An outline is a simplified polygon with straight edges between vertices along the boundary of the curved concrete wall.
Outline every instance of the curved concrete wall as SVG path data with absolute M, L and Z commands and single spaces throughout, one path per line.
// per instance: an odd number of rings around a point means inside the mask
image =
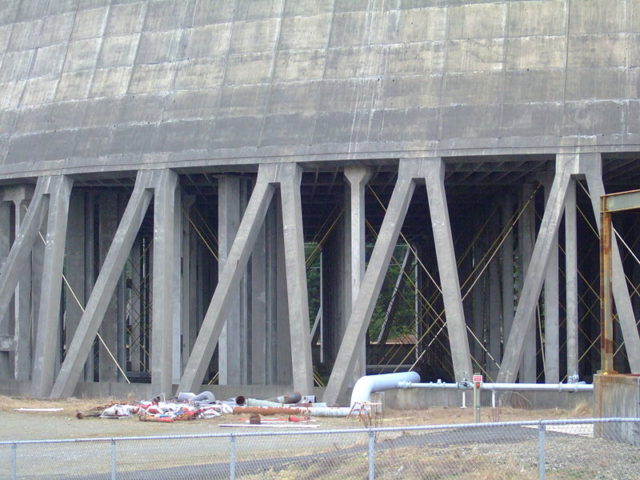
M 140 165 L 177 167 L 255 163 L 264 160 L 324 160 L 544 152 L 557 153 L 583 144 L 596 151 L 637 151 L 640 138 L 639 68 L 640 62 L 640 2 L 636 0 L 542 0 L 534 1 L 380 0 L 4 0 L 0 6 L 0 178 L 22 177 L 46 173 L 138 169 Z

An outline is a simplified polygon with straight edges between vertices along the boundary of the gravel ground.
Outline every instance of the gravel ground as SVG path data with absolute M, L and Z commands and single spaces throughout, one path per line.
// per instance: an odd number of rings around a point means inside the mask
M 378 433 L 376 440 L 376 479 L 401 478 L 405 480 L 419 479 L 502 480 L 510 479 L 533 480 L 538 478 L 538 430 L 518 426 L 487 427 L 454 427 L 424 431 Z M 256 479 L 330 479 L 365 478 L 368 466 L 368 435 L 360 433 L 301 436 L 236 438 L 236 472 L 239 478 Z M 229 476 L 229 439 L 182 439 L 171 441 L 150 441 L 118 444 L 118 479 L 223 479 Z M 579 479 L 626 480 L 637 479 L 640 465 L 640 449 L 611 439 L 591 438 L 572 433 L 548 432 L 546 436 L 546 478 L 560 480 Z M 110 443 L 69 444 L 26 450 L 19 455 L 20 478 L 75 479 L 96 479 L 109 478 L 109 464 Z M 6 471 L 0 471 L 3 478 Z
M 514 478 L 537 480 L 538 430 L 524 427 L 458 428 L 452 427 L 430 431 L 382 433 L 377 436 L 376 459 L 376 478 L 498 480 Z M 58 403 L 30 401 L 0 397 L 0 440 L 103 438 L 134 436 L 154 436 L 243 432 L 272 432 L 277 429 L 221 428 L 220 423 L 237 423 L 240 419 L 233 415 L 217 419 L 166 424 L 139 422 L 135 418 L 116 420 L 90 418 L 80 420 L 74 417 L 77 410 L 86 410 L 109 401 L 77 400 Z M 235 437 L 237 473 L 247 479 L 316 478 L 364 478 L 367 471 L 367 434 L 327 434 L 307 436 L 297 435 L 297 429 L 287 436 Z M 214 439 L 119 441 L 116 445 L 119 478 L 229 478 L 230 439 L 226 437 Z M 547 433 L 546 462 L 548 479 L 590 478 L 611 480 L 637 479 L 640 462 L 640 450 L 633 446 L 600 438 L 589 438 L 589 427 L 582 425 Z M 109 478 L 113 445 L 109 442 L 18 446 L 16 466 L 21 478 Z M 377 423 L 382 426 L 473 423 L 473 409 L 435 408 L 426 410 L 404 411 L 387 410 Z M 482 413 L 483 422 L 590 417 L 592 412 L 585 408 L 572 411 L 549 410 L 539 411 L 505 408 L 494 410 L 487 408 Z M 353 418 L 317 418 L 315 424 L 319 430 L 363 428 L 362 422 Z M 0 447 L 0 478 L 9 478 L 12 465 L 11 446 Z M 15 411 L 19 406 L 64 408 L 61 412 L 28 413 Z

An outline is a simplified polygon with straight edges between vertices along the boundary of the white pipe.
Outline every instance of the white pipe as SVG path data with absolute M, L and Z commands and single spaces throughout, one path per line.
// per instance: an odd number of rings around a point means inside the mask
M 371 393 L 381 391 L 400 388 L 401 383 L 419 384 L 420 380 L 420 375 L 416 372 L 401 372 L 396 373 L 365 376 L 361 377 L 355 384 L 352 392 L 350 405 L 352 409 L 356 405 L 361 404 L 365 402 L 369 402 Z
M 593 384 L 548 384 L 526 383 L 481 383 L 481 390 L 485 390 L 506 391 L 510 390 L 531 391 L 567 391 L 571 392 L 584 391 L 593 391 Z
M 306 409 L 310 415 L 314 416 L 327 417 L 346 417 L 353 413 L 352 409 L 348 407 L 309 407 Z
M 582 391 L 593 391 L 593 384 L 573 383 L 563 384 L 513 383 L 480 383 L 480 390 L 501 391 L 567 391 L 571 392 Z M 415 383 L 414 382 L 400 382 L 399 388 L 415 388 L 438 389 L 471 389 L 473 385 L 469 382 L 451 383 Z
M 436 389 L 451 389 L 460 390 L 469 389 L 473 387 L 470 383 L 467 387 L 463 382 L 459 383 L 430 382 L 428 383 L 416 383 L 404 381 L 399 383 L 399 388 L 407 389 L 408 388 Z

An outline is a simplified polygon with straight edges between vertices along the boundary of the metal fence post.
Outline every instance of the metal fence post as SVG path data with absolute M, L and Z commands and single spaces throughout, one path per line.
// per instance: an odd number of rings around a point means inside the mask
M 538 460 L 539 480 L 545 480 L 546 467 L 545 466 L 545 437 L 546 427 L 544 423 L 540 420 L 538 429 L 539 433 L 539 451 Z
M 235 435 L 231 432 L 230 437 L 229 468 L 230 480 L 235 480 L 236 476 L 236 442 Z
M 13 442 L 11 449 L 11 478 L 12 480 L 16 480 L 17 478 L 17 444 Z
M 117 478 L 117 473 L 116 444 L 116 440 L 112 438 L 111 441 L 111 478 L 112 480 L 116 480 Z
M 370 430 L 369 432 L 368 445 L 369 470 L 369 480 L 374 480 L 375 476 L 375 436 L 374 432 Z

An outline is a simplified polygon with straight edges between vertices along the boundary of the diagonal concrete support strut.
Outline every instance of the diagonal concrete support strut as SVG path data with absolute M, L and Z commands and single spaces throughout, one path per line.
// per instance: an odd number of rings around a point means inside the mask
M 444 184 L 444 162 L 440 159 L 428 159 L 423 166 L 426 185 L 438 267 L 452 358 L 455 380 L 460 381 L 471 376 L 472 372 L 471 358 L 462 301 L 456 260 Z
M 179 391 L 195 391 L 200 387 L 224 324 L 224 312 L 230 300 L 229 292 L 236 288 L 248 260 L 273 196 L 275 188 L 273 184 L 273 179 L 268 177 L 268 173 L 272 173 L 273 165 L 260 166 L 255 186 L 220 276 L 219 281 L 212 298 L 183 374 L 179 387 Z
M 545 359 L 544 365 L 545 383 L 552 383 L 556 384 L 560 382 L 560 360 L 559 356 L 560 350 L 559 322 L 559 250 L 557 246 L 558 242 L 558 233 L 556 232 L 553 239 L 545 274 L 544 287 L 544 339 L 545 347 L 544 351 Z M 550 181 L 543 182 L 545 190 L 545 201 L 548 201 Z M 575 183 L 572 177 L 569 182 L 564 204 L 564 210 L 566 210 L 566 198 L 568 197 L 570 186 Z
M 199 388 L 225 323 L 225 312 L 231 300 L 231 294 L 238 285 L 262 226 L 277 185 L 280 187 L 286 255 L 285 274 L 287 285 L 287 294 L 294 389 L 311 393 L 313 375 L 311 353 L 305 263 L 300 185 L 302 170 L 296 163 L 275 165 L 261 165 L 256 183 L 219 277 L 219 281 L 209 306 L 180 383 L 179 390 L 195 390 Z
M 630 367 L 632 373 L 640 373 L 640 339 L 627 284 L 624 273 L 620 254 L 617 242 L 612 242 L 612 290 L 621 330 L 625 343 L 625 348 Z M 585 175 L 593 209 L 599 231 L 601 227 L 600 208 L 600 197 L 606 194 L 602 178 L 601 154 L 591 154 L 582 156 L 580 167 L 581 172 Z
M 573 175 L 585 175 L 590 194 L 592 206 L 599 227 L 600 224 L 600 196 L 605 194 L 602 178 L 601 154 L 586 154 L 580 153 L 571 155 L 559 155 L 556 164 L 556 173 L 538 236 L 517 309 L 512 330 L 507 341 L 501 369 L 498 378 L 498 382 L 514 382 L 516 377 L 522 354 L 523 335 L 537 303 L 546 267 L 566 201 Z M 614 296 L 627 351 L 631 371 L 635 373 L 640 372 L 640 337 L 636 326 L 629 294 L 622 268 L 622 263 L 617 246 L 614 242 L 612 250 L 613 273 L 612 277 Z M 568 198 L 573 205 L 573 196 Z
M 294 389 L 305 392 L 311 392 L 313 375 L 311 354 L 309 320 L 300 188 L 302 169 L 296 163 L 274 165 L 265 164 L 260 166 L 256 183 L 219 277 L 219 281 L 192 350 L 179 386 L 180 391 L 193 391 L 199 388 L 225 323 L 225 312 L 231 300 L 231 293 L 238 285 L 262 226 L 277 185 L 280 186 L 286 256 L 285 274 L 287 283 L 287 292 Z
M 48 208 L 49 198 L 45 193 L 49 190 L 50 177 L 39 177 L 33 197 L 3 267 L 0 271 L 0 322 L 5 322 L 8 317 L 5 314 L 20 278 L 20 272 L 24 267 L 31 251 Z M 0 325 L 0 332 L 5 329 L 5 325 Z
M 418 175 L 418 162 L 403 160 L 400 164 L 397 180 L 373 251 L 360 286 L 357 297 L 353 303 L 352 311 L 324 394 L 324 401 L 330 404 L 335 404 L 347 387 L 348 377 L 354 366 L 359 345 L 369 324 L 376 300 L 380 292 L 388 265 L 395 246 L 415 188 L 414 178 Z
M 135 186 L 106 257 L 103 265 L 79 323 L 51 392 L 51 398 L 57 398 L 66 397 L 72 395 L 82 372 L 84 365 L 112 296 L 153 195 L 152 189 L 154 185 L 154 172 L 144 171 L 139 171 L 136 180 Z
M 547 262 L 556 236 L 563 211 L 566 193 L 571 176 L 577 170 L 577 156 L 559 156 L 556 163 L 556 173 L 552 184 L 543 218 L 540 227 L 540 232 L 536 241 L 527 272 L 509 336 L 505 345 L 503 358 L 497 381 L 510 383 L 515 381 L 521 361 L 524 348 L 525 333 L 533 320 L 536 307 L 545 275 Z
M 444 164 L 440 158 L 401 160 L 397 180 L 373 251 L 352 310 L 350 318 L 323 398 L 327 403 L 335 404 L 346 390 L 349 373 L 352 371 L 361 339 L 368 328 L 377 298 L 379 294 L 415 188 L 415 179 L 425 179 L 428 199 L 444 302 L 456 378 L 471 374 L 471 362 L 455 258 L 444 186 Z

